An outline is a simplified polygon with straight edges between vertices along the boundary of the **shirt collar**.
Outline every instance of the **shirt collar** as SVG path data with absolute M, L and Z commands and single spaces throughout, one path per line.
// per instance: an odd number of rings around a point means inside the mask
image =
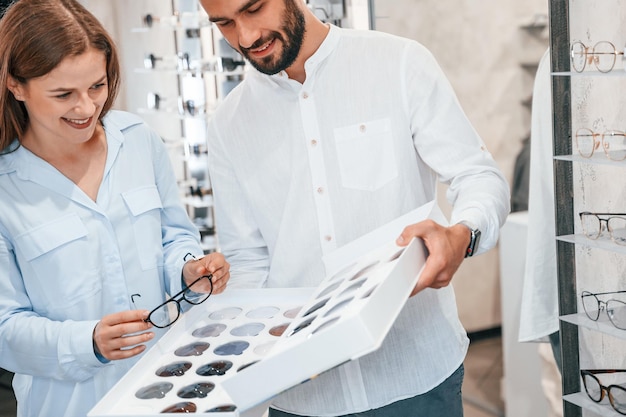
M 332 24 L 328 24 L 330 29 L 326 37 L 312 56 L 308 58 L 304 65 L 305 66 L 306 78 L 308 83 L 309 78 L 314 76 L 321 63 L 325 61 L 335 49 L 340 39 L 342 29 Z M 282 71 L 269 77 L 278 83 L 294 82 L 288 76 L 285 71 Z M 257 71 L 258 75 L 264 75 L 262 74 Z

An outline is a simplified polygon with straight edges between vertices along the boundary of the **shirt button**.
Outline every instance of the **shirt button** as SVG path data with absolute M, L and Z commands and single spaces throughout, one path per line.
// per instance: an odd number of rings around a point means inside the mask
M 359 130 L 362 132 L 365 132 L 366 130 L 366 125 L 362 124 L 359 126 Z
M 318 194 L 323 194 L 324 192 L 324 188 L 322 187 L 318 187 L 316 191 L 317 191 Z
M 313 139 L 310 143 L 312 147 L 315 147 L 317 144 L 318 143 L 317 140 Z
M 303 92 L 302 94 L 302 98 L 304 99 L 308 99 L 309 96 L 307 92 Z
M 328 235 L 326 235 L 325 237 L 324 235 L 324 240 L 328 242 L 330 242 L 332 240 L 332 236 Z

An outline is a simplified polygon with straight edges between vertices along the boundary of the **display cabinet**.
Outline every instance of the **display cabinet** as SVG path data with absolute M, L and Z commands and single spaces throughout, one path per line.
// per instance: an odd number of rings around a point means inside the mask
M 593 381 L 594 376 L 603 386 L 626 386 L 626 373 L 619 371 L 625 369 L 626 331 L 613 324 L 624 314 L 625 290 L 626 246 L 622 236 L 626 227 L 625 206 L 626 200 L 621 179 L 625 172 L 623 128 L 626 117 L 623 96 L 626 86 L 626 74 L 623 63 L 624 44 L 626 40 L 625 19 L 625 4 L 617 0 L 550 0 L 550 39 L 551 51 L 556 234 L 562 364 L 564 416 L 571 417 L 586 415 L 617 416 L 626 414 L 626 389 L 612 388 L 616 407 L 612 406 L 606 393 L 600 401 L 601 387 Z M 601 373 L 586 377 L 588 391 L 599 396 L 593 400 L 587 393 L 580 370 L 610 370 L 619 372 Z M 598 212 L 598 216 L 580 216 L 581 212 Z M 587 293 L 599 294 L 595 298 Z
M 208 173 L 206 128 L 208 120 L 219 103 L 243 78 L 246 68 L 244 59 L 227 45 L 219 32 L 211 23 L 197 0 L 166 1 L 166 7 L 159 7 L 159 2 L 151 3 L 152 9 L 146 8 L 137 21 L 137 26 L 132 29 L 133 35 L 146 39 L 145 45 L 150 45 L 150 49 L 143 51 L 143 66 L 133 69 L 136 73 L 153 81 L 149 91 L 141 92 L 145 97 L 145 104 L 136 110 L 159 132 L 170 149 L 171 156 L 178 173 L 182 196 L 190 217 L 199 228 L 205 253 L 217 250 L 218 245 L 213 216 L 213 195 Z M 162 36 L 171 37 L 170 48 L 156 41 Z M 158 125 L 166 123 L 167 129 L 159 130 Z
M 215 229 L 213 214 L 213 195 L 208 173 L 206 125 L 212 113 L 220 102 L 243 78 L 247 69 L 244 59 L 230 47 L 209 19 L 197 0 L 137 0 L 123 5 L 117 14 L 121 23 L 134 18 L 133 26 L 122 37 L 120 44 L 127 65 L 134 68 L 128 75 L 129 110 L 138 113 L 160 134 L 170 150 L 170 154 L 189 215 L 200 230 L 203 247 L 206 253 L 219 250 L 218 233 Z M 372 0 L 307 0 L 307 5 L 321 18 L 338 26 L 368 28 L 373 23 Z M 137 96 L 142 98 L 140 102 L 135 101 Z

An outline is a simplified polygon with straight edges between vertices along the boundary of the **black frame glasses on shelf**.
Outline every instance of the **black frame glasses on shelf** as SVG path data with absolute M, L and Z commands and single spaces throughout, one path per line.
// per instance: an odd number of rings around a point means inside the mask
M 614 299 L 610 299 L 606 301 L 599 300 L 598 296 L 602 296 L 618 294 L 626 294 L 626 291 L 620 291 L 596 293 L 592 293 L 588 291 L 582 291 L 581 298 L 583 309 L 588 318 L 594 321 L 598 321 L 601 311 L 604 310 L 613 326 L 621 330 L 626 330 L 626 302 Z
M 595 240 L 599 238 L 602 234 L 604 222 L 605 228 L 609 235 L 611 240 L 616 244 L 622 246 L 626 246 L 626 213 L 597 213 L 584 211 L 579 213 L 580 218 L 584 235 L 590 239 Z M 604 216 L 608 218 L 600 218 Z
M 595 150 L 601 146 L 607 158 L 614 161 L 623 161 L 626 157 L 626 133 L 618 130 L 608 130 L 602 133 L 598 133 L 586 128 L 581 128 L 576 131 L 575 138 L 576 149 L 581 156 L 585 158 L 591 158 Z
M 596 68 L 599 72 L 606 73 L 610 72 L 614 67 L 618 55 L 624 55 L 624 51 L 619 51 L 615 48 L 614 44 L 608 41 L 598 41 L 593 47 L 589 47 L 580 41 L 572 42 L 570 49 L 570 57 L 573 69 L 577 72 L 583 72 L 587 65 L 594 64 Z
M 212 275 L 205 275 L 198 278 L 179 292 L 151 311 L 145 321 L 150 323 L 157 328 L 164 328 L 168 327 L 178 320 L 182 311 L 182 307 L 180 301 L 184 300 L 193 305 L 197 305 L 201 304 L 209 298 L 212 293 L 213 289 Z M 200 287 L 199 283 L 204 279 L 208 279 L 210 286 L 210 291 L 205 293 L 195 292 L 194 287 Z
M 597 403 L 601 402 L 605 396 L 607 396 L 612 407 L 618 414 L 626 415 L 626 388 L 622 386 L 613 384 L 608 386 L 603 385 L 595 375 L 603 374 L 626 373 L 626 370 L 608 370 L 602 369 L 600 370 L 581 370 L 580 373 L 586 393 L 591 400 Z

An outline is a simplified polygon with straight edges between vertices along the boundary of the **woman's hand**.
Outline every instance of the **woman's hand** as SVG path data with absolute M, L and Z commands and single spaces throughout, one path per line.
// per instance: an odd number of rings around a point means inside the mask
M 186 285 L 190 285 L 198 278 L 204 275 L 212 275 L 213 294 L 218 294 L 224 291 L 230 276 L 229 270 L 230 266 L 221 253 L 214 252 L 207 255 L 202 258 L 188 261 L 183 268 L 183 276 Z M 194 292 L 207 292 L 211 291 L 211 284 L 205 280 L 200 280 L 193 288 Z
M 144 344 L 154 337 L 154 332 L 145 332 L 153 326 L 148 322 L 144 321 L 148 316 L 149 311 L 143 310 L 132 310 L 115 313 L 105 316 L 96 325 L 93 332 L 93 342 L 95 351 L 108 360 L 116 360 L 129 358 L 137 355 L 143 352 L 147 348 Z

